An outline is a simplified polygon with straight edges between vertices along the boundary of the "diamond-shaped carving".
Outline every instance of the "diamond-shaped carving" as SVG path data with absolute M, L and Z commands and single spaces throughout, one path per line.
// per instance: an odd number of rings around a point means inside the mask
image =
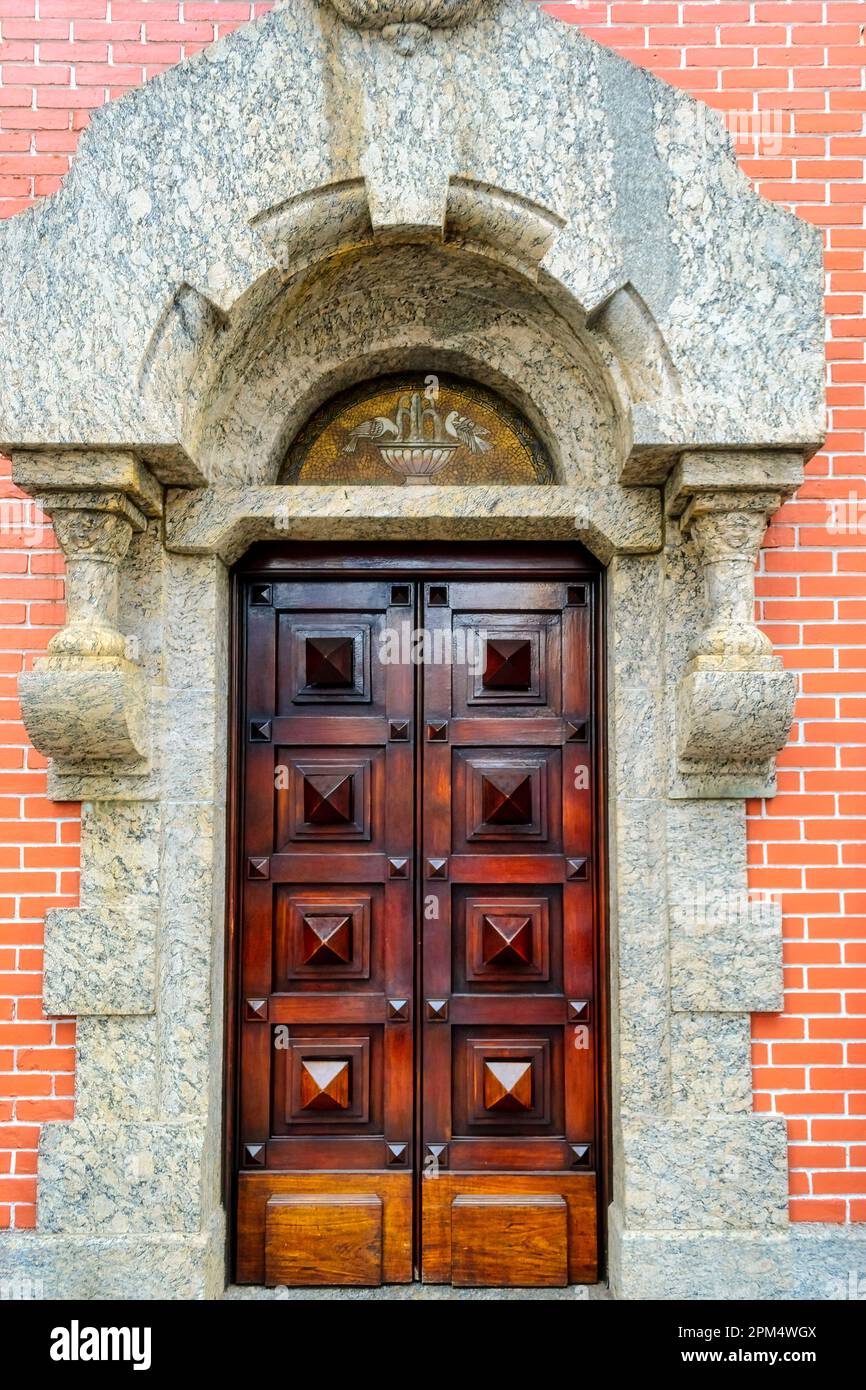
M 591 1144 L 571 1144 L 570 1147 L 572 1154 L 572 1166 L 589 1166 L 591 1162 Z
M 532 647 L 528 639 L 514 639 L 488 636 L 486 643 L 484 672 L 482 678 L 482 684 L 485 689 L 499 689 L 515 691 L 526 691 L 531 688 L 532 676 Z
M 446 721 L 435 721 L 427 723 L 427 735 L 428 741 L 435 742 L 447 742 L 448 734 L 448 725 Z
M 266 1159 L 266 1144 L 248 1144 L 244 1146 L 244 1164 L 248 1166 L 264 1166 Z
M 570 880 L 587 881 L 589 874 L 589 862 L 587 858 L 567 860 L 567 878 Z
M 247 1021 L 267 1021 L 268 1017 L 268 998 L 248 998 L 245 1002 L 245 1013 Z
M 446 585 L 431 584 L 428 593 L 428 601 L 431 606 L 448 606 L 448 589 Z
M 408 1155 L 408 1144 L 404 1142 L 389 1142 L 386 1147 L 388 1156 L 387 1161 L 389 1166 L 396 1165 L 401 1165 L 405 1163 Z
M 589 726 L 587 722 L 579 722 L 567 721 L 566 728 L 566 733 L 567 741 L 574 742 L 587 742 L 589 734 Z
M 313 688 L 347 688 L 354 686 L 354 659 L 355 645 L 352 637 L 338 635 L 332 636 L 318 635 L 305 638 L 305 668 L 306 686 Z
M 448 862 L 447 858 L 431 858 L 427 860 L 427 878 L 445 880 L 448 876 Z
M 270 862 L 269 857 L 251 857 L 248 861 L 248 877 L 252 879 L 265 880 L 269 879 L 270 873 Z
M 408 606 L 411 602 L 411 590 L 409 584 L 395 584 L 391 586 L 391 596 L 390 601 L 392 606 Z
M 533 961 L 533 925 L 531 917 L 523 915 L 517 916 L 493 916 L 485 914 L 482 919 L 482 963 L 504 966 L 525 966 Z
M 570 606 L 585 606 L 588 601 L 588 586 L 585 584 L 575 584 L 567 586 L 567 604 Z
M 310 1028 L 308 1033 L 298 1024 L 292 1027 L 288 1047 L 275 1049 L 276 1096 L 284 1099 L 273 1114 L 277 1134 L 283 1131 L 278 1111 L 282 1108 L 285 1123 L 289 1126 L 300 1125 L 307 1134 L 335 1127 L 334 1133 L 369 1122 L 371 1101 L 371 1035 L 351 1036 L 341 1031 L 336 1037 L 329 1026 Z
M 371 895 L 367 892 L 341 891 L 340 887 L 291 889 L 285 885 L 279 885 L 275 894 L 273 955 L 274 967 L 272 993 L 294 992 L 300 979 L 312 982 L 366 980 L 370 979 L 370 934 L 372 909 Z
M 390 1021 L 408 1021 L 409 1015 L 409 1001 L 406 999 L 387 999 L 387 1016 Z
M 551 965 L 555 963 L 558 974 L 561 957 L 560 905 L 558 892 L 533 896 L 516 896 L 504 891 L 500 896 L 467 896 L 463 910 L 457 903 L 457 925 L 458 937 L 462 926 L 465 949 L 465 979 L 475 987 L 488 986 L 496 990 L 506 983 L 521 983 L 525 989 L 534 981 L 540 983 L 551 979 Z M 452 988 L 461 993 L 459 949 L 454 961 L 458 981 Z M 551 960 L 551 910 L 555 921 L 554 961 Z
M 263 583 L 253 583 L 250 589 L 250 604 L 256 606 L 269 606 L 272 602 L 272 585 Z
M 308 914 L 302 918 L 302 959 L 305 964 L 327 965 L 348 963 L 352 958 L 351 917 L 347 915 L 328 915 Z
M 259 719 L 250 721 L 250 728 L 249 735 L 250 741 L 261 742 L 269 742 L 271 738 L 272 725 L 270 720 L 264 719 Z
M 487 1110 L 508 1111 L 529 1111 L 533 1105 L 532 1082 L 532 1065 L 530 1059 L 508 1060 L 488 1058 L 484 1062 L 484 1103 Z
M 447 1167 L 448 1159 L 448 1145 L 445 1143 L 433 1143 L 425 1146 L 425 1168 L 434 1171 L 438 1168 L 443 1168 Z
M 389 876 L 392 878 L 400 878 L 404 879 L 409 877 L 409 860 L 406 858 L 389 858 L 388 862 L 389 866 Z
M 426 1016 L 428 1020 L 433 1022 L 440 1021 L 447 1021 L 448 1015 L 448 999 L 428 999 L 426 1002 Z
M 389 737 L 390 741 L 407 741 L 409 737 L 410 724 L 408 720 L 396 720 L 389 723 Z
M 496 780 L 489 774 L 482 775 L 482 815 L 485 823 L 497 825 L 526 825 L 532 823 L 532 784 L 529 775 L 521 771 L 511 772 L 504 770 L 497 774 Z
M 571 1022 L 585 1022 L 589 1020 L 591 1011 L 589 1000 L 569 1000 L 567 1005 L 568 1019 Z
M 301 1109 L 318 1110 L 346 1110 L 350 1102 L 349 1086 L 350 1078 L 350 1063 L 348 1058 L 334 1058 L 322 1059 L 304 1058 L 301 1063 L 300 1090 Z
M 345 825 L 351 823 L 353 818 L 353 778 L 351 774 L 339 776 L 335 779 L 333 774 L 305 774 L 303 783 L 304 817 L 307 823 L 315 825 Z

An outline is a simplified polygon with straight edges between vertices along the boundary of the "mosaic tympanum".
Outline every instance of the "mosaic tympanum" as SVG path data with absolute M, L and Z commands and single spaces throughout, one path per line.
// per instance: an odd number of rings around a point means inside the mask
M 547 451 L 521 415 L 508 402 L 482 386 L 453 377 L 417 372 L 379 378 L 334 397 L 309 420 L 292 445 L 283 472 L 283 482 L 309 484 L 472 484 L 532 484 L 553 482 L 553 471 Z

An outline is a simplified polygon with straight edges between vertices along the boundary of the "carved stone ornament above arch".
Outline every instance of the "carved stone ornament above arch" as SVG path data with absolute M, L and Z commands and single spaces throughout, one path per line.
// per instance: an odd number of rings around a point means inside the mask
M 484 0 L 322 0 L 326 4 L 330 4 L 346 22 L 364 28 L 379 29 L 398 24 L 415 23 L 437 28 L 448 28 L 477 15 Z

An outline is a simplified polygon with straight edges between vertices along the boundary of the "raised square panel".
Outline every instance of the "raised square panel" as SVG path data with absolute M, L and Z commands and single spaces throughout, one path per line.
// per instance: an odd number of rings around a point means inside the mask
M 477 630 L 477 647 L 480 659 L 473 673 L 469 703 L 526 704 L 546 703 L 546 630 L 542 627 L 505 627 L 492 629 L 485 627 Z
M 485 898 L 468 898 L 465 907 L 466 978 L 468 982 L 498 982 L 545 981 L 550 977 L 550 934 L 549 907 L 546 899 L 528 898 Z
M 452 1280 L 457 1287 L 512 1286 L 565 1286 L 568 1282 L 568 1207 L 563 1197 L 552 1194 L 507 1193 L 487 1194 L 459 1194 L 453 1201 L 451 1216 Z
M 545 841 L 548 834 L 548 820 L 547 755 L 543 752 L 528 752 L 517 754 L 480 753 L 461 755 L 464 763 L 466 783 L 465 818 L 465 836 L 468 841 L 525 840 Z
M 278 896 L 275 918 L 275 988 L 286 988 L 290 981 L 336 981 L 344 979 L 365 980 L 370 977 L 371 895 L 336 889 Z
M 319 759 L 292 759 L 288 762 L 287 823 L 284 828 L 286 840 L 369 840 L 371 836 L 370 821 L 370 793 L 371 771 L 369 759 L 348 760 L 337 756 L 324 755 Z
M 371 623 L 333 623 L 321 622 L 295 625 L 291 635 L 291 699 L 293 704 L 368 703 L 371 697 Z
M 265 1282 L 267 1286 L 373 1286 L 382 1283 L 382 1200 L 375 1194 L 323 1192 L 273 1195 L 267 1202 L 265 1218 Z
M 550 1044 L 546 1037 L 467 1037 L 465 1053 L 468 1088 L 468 1105 L 467 1122 L 470 1127 L 544 1127 L 550 1122 Z
M 539 714 L 544 706 L 551 713 L 558 712 L 561 701 L 560 644 L 559 615 L 547 614 L 476 615 L 463 613 L 454 617 L 454 650 L 463 656 L 453 667 L 454 715 L 480 713 L 488 707 L 499 706 L 509 710 L 530 707 Z
M 297 1036 L 289 1040 L 289 1084 L 285 1118 L 287 1122 L 315 1126 L 318 1121 L 328 1126 L 343 1124 L 364 1125 L 369 1118 L 370 1098 L 370 1040 L 366 1037 L 350 1036 L 326 1040 L 319 1037 Z

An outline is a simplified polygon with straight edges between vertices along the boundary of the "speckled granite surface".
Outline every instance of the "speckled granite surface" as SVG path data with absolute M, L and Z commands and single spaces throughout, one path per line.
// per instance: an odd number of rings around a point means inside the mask
M 283 284 L 251 220 L 319 188 L 364 178 L 373 228 L 411 224 L 441 238 L 452 178 L 501 189 L 553 214 L 564 225 L 537 272 L 546 297 L 568 309 L 575 322 L 629 284 L 643 329 L 624 367 L 639 405 L 644 443 L 815 443 L 822 433 L 819 232 L 756 197 L 739 169 L 717 116 L 522 0 L 487 0 L 454 29 L 432 29 L 411 54 L 374 32 L 349 27 L 319 0 L 294 0 L 97 113 L 82 139 L 73 172 L 59 195 L 0 227 L 0 262 L 27 267 L 0 332 L 0 443 L 130 444 L 177 482 L 195 476 L 196 439 L 207 394 L 206 379 L 230 347 L 234 328 L 250 330 Z M 199 311 L 176 297 L 186 287 L 205 301 Z M 666 375 L 646 370 L 652 359 L 668 363 Z M 200 343 L 210 363 L 195 361 Z
M 823 429 L 820 235 L 751 192 L 714 115 L 521 0 L 293 1 L 94 115 L 63 191 L 0 228 L 0 263 L 18 274 L 0 330 L 0 443 L 12 448 L 15 477 L 47 499 L 67 555 L 73 604 L 68 625 L 25 691 L 30 734 L 51 758 L 51 794 L 86 801 L 81 910 L 52 917 L 46 959 L 47 999 L 79 1013 L 77 1120 L 44 1129 L 38 1230 L 0 1237 L 0 1277 L 21 1269 L 45 1280 L 46 1297 L 221 1297 L 226 1282 L 220 1190 L 229 564 L 255 539 L 576 537 L 608 565 L 614 1195 L 609 1238 L 612 1286 L 617 1297 L 784 1297 L 792 1290 L 831 1298 L 844 1261 L 866 1264 L 863 1239 L 788 1227 L 783 1124 L 750 1114 L 748 1010 L 776 1006 L 780 965 L 776 916 L 730 910 L 746 889 L 744 797 L 772 789 L 772 756 L 787 728 L 791 690 L 751 620 L 753 558 L 768 516 L 796 482 Z M 331 393 L 397 366 L 464 373 L 507 395 L 540 433 L 553 459 L 556 483 L 540 488 L 285 488 L 280 471 L 291 436 Z M 89 695 L 76 699 L 70 661 Z

